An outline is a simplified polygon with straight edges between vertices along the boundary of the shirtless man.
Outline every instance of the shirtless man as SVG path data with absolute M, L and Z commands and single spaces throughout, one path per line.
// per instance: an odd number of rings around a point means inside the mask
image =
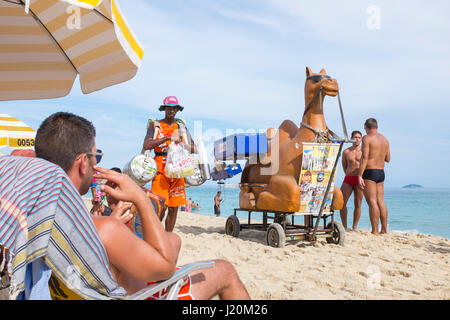
M 93 221 L 108 258 L 106 265 L 110 267 L 114 280 L 130 295 L 146 287 L 151 282 L 167 279 L 174 274 L 182 240 L 175 233 L 165 232 L 151 202 L 144 191 L 126 175 L 115 171 L 97 167 L 103 154 L 97 151 L 95 140 L 95 128 L 88 120 L 69 113 L 59 112 L 48 117 L 40 126 L 36 135 L 36 156 L 60 165 L 81 195 L 88 193 L 93 177 L 109 181 L 99 188 L 106 194 L 120 201 L 134 203 L 141 220 L 143 238 L 139 237 L 124 224 L 125 220 L 113 217 L 121 217 L 129 207 L 121 205 L 118 214 L 113 213 L 109 216 L 94 216 Z M 187 297 L 203 300 L 210 299 L 217 295 L 222 299 L 249 299 L 248 293 L 232 264 L 224 260 L 214 260 L 215 264 L 213 268 L 200 270 L 190 274 L 190 280 L 184 287 L 188 292 Z M 92 235 L 96 238 L 96 233 L 92 230 Z M 94 281 L 103 282 L 103 278 Z
M 352 146 L 344 151 L 342 157 L 342 163 L 343 169 L 346 175 L 341 188 L 344 200 L 344 205 L 340 213 L 342 224 L 347 230 L 347 202 L 353 191 L 354 193 L 354 201 L 353 224 L 352 229 L 356 231 L 361 214 L 361 206 L 363 195 L 363 191 L 360 187 L 358 177 L 362 152 L 360 144 L 361 143 L 362 135 L 360 131 L 352 131 L 351 139 L 355 141 Z
M 220 199 L 221 194 L 221 190 L 220 192 L 219 190 L 214 198 L 214 212 L 217 218 L 218 217 L 219 217 L 221 212 L 220 209 L 220 204 L 222 201 L 221 197 Z
M 359 183 L 363 190 L 369 208 L 369 212 L 372 229 L 372 234 L 377 235 L 380 233 L 387 233 L 387 218 L 388 212 L 383 198 L 385 174 L 384 171 L 385 162 L 390 162 L 391 158 L 388 140 L 378 132 L 378 125 L 375 119 L 371 118 L 365 121 L 364 127 L 367 134 L 362 138 L 362 155 L 361 164 L 359 172 Z M 379 233 L 378 224 L 381 219 L 381 230 Z

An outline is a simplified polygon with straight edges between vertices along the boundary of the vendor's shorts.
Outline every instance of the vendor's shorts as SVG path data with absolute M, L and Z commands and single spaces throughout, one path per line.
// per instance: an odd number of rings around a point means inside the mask
M 165 175 L 158 173 L 152 182 L 152 186 L 151 191 L 165 198 L 166 199 L 165 204 L 169 207 L 175 207 L 182 206 L 186 204 L 186 196 L 184 179 L 171 178 L 167 178 Z

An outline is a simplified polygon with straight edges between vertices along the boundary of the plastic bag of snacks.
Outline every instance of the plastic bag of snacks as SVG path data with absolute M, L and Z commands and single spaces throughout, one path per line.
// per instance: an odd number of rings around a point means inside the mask
M 183 147 L 181 143 L 177 144 L 172 142 L 169 146 L 167 153 L 166 165 L 165 168 L 166 176 L 170 178 L 182 178 L 190 176 L 194 174 L 195 170 L 191 156 L 189 152 Z

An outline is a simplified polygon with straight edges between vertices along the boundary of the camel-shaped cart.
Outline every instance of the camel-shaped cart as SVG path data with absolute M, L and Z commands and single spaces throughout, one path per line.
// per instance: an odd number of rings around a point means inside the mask
M 334 219 L 334 211 L 343 208 L 343 197 L 341 191 L 334 184 L 338 164 L 344 144 L 349 142 L 342 108 L 337 81 L 326 74 L 324 68 L 317 74 L 307 67 L 305 87 L 305 109 L 300 127 L 286 119 L 277 130 L 270 128 L 263 134 L 234 135 L 215 142 L 215 158 L 221 160 L 248 160 L 241 174 L 239 208 L 234 208 L 234 214 L 228 217 L 225 226 L 225 234 L 237 237 L 242 229 L 254 229 L 266 231 L 267 244 L 274 247 L 283 247 L 287 240 L 298 240 L 315 241 L 319 238 L 326 238 L 326 242 L 344 245 L 345 231 L 341 223 Z M 340 138 L 327 127 L 323 111 L 323 100 L 326 95 L 338 98 L 345 139 Z M 240 223 L 236 214 L 241 211 L 248 212 L 248 223 Z M 253 223 L 251 217 L 253 213 L 262 213 L 262 223 Z M 295 219 L 303 216 L 303 224 L 299 224 Z
M 228 217 L 225 224 L 225 233 L 238 238 L 241 229 L 250 229 L 266 231 L 266 243 L 273 247 L 284 247 L 286 242 L 304 240 L 313 242 L 320 238 L 325 238 L 328 243 L 343 245 L 345 238 L 345 230 L 340 222 L 334 220 L 334 212 L 331 208 L 332 195 L 330 191 L 333 187 L 337 168 L 344 141 L 340 140 L 334 144 L 304 144 L 304 149 L 309 148 L 309 152 L 304 154 L 303 160 L 309 157 L 308 153 L 313 153 L 320 149 L 333 150 L 332 155 L 326 160 L 332 169 L 327 172 L 326 168 L 320 166 L 320 162 L 311 157 L 310 162 L 305 166 L 300 178 L 301 198 L 301 208 L 299 212 L 292 212 L 238 208 L 234 208 L 234 214 Z M 260 184 L 241 183 L 239 186 L 265 189 L 268 185 Z M 236 212 L 248 212 L 248 223 L 241 223 Z M 252 219 L 252 213 L 262 214 L 262 223 L 255 223 Z M 300 223 L 295 220 L 304 217 L 304 223 Z

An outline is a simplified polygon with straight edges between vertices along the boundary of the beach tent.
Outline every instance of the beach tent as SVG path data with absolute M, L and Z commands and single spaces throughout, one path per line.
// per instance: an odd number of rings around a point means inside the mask
M 19 149 L 34 149 L 34 144 L 36 132 L 35 130 L 27 125 L 23 122 L 7 114 L 0 113 L 0 148 L 4 147 L 8 147 L 14 150 Z
M 44 99 L 62 97 L 69 93 L 78 74 L 82 91 L 86 94 L 126 81 L 134 77 L 141 64 L 143 56 L 143 47 L 138 41 L 127 24 L 119 8 L 116 0 L 0 0 L 0 100 Z

